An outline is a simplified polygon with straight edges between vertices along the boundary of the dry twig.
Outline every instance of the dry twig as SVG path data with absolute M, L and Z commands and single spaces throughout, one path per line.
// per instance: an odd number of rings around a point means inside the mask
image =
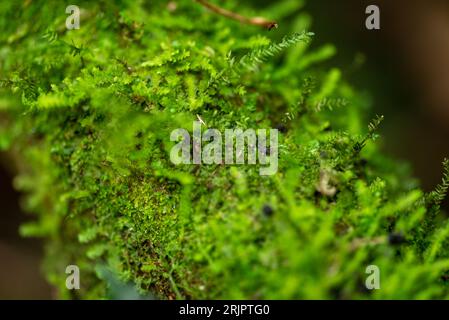
M 262 17 L 256 17 L 250 18 L 243 16 L 239 14 L 222 8 L 216 5 L 212 4 L 207 1 L 203 0 L 194 0 L 203 6 L 216 13 L 231 19 L 238 21 L 242 23 L 254 25 L 263 27 L 269 30 L 273 29 L 278 27 L 278 24 L 274 21 L 269 20 Z

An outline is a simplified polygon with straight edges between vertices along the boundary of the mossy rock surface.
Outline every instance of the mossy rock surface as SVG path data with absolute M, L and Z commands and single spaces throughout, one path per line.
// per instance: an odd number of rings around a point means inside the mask
M 0 145 L 17 163 L 15 186 L 26 194 L 22 205 L 36 217 L 20 228 L 23 236 L 40 236 L 46 240 L 45 274 L 63 298 L 107 298 L 108 281 L 101 270 L 108 269 L 122 281 L 133 283 L 141 294 L 164 299 L 191 298 L 301 299 L 360 298 L 447 298 L 447 285 L 449 224 L 438 206 L 448 188 L 446 163 L 446 179 L 432 194 L 423 194 L 405 166 L 382 155 L 376 140 L 381 118 L 367 119 L 370 101 L 345 81 L 345 71 L 332 67 L 333 45 L 314 48 L 309 16 L 301 10 L 303 1 L 277 1 L 272 5 L 258 8 L 228 0 L 221 5 L 244 14 L 268 16 L 278 21 L 279 29 L 269 31 L 230 20 L 206 10 L 195 1 L 98 1 L 80 1 L 76 4 L 82 9 L 80 30 L 66 30 L 65 4 L 58 1 L 5 1 L 0 4 L 0 122 Z M 170 133 L 178 127 L 192 131 L 192 123 L 200 118 L 204 128 L 279 129 L 279 169 L 273 176 L 260 176 L 258 165 L 174 165 L 170 160 Z M 65 268 L 72 263 L 81 268 L 81 290 L 71 292 L 65 288 Z M 381 272 L 381 290 L 365 289 L 366 267 L 376 264 Z

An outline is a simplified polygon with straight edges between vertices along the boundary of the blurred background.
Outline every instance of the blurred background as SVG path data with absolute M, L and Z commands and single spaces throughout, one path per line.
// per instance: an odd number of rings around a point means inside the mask
M 13 189 L 12 182 L 14 171 L 6 154 L 0 152 L 0 299 L 51 299 L 51 290 L 40 272 L 41 264 L 41 259 L 43 252 L 42 243 L 37 239 L 21 238 L 18 233 L 19 225 L 28 219 L 29 220 L 31 216 L 22 212 L 20 208 L 20 195 Z
M 367 119 L 373 118 L 375 114 L 384 114 L 385 120 L 380 131 L 385 152 L 395 158 L 409 162 L 413 173 L 421 181 L 423 189 L 430 192 L 440 181 L 442 170 L 441 163 L 444 157 L 449 157 L 449 0 L 378 0 L 374 1 L 354 0 L 335 1 L 331 0 L 310 0 L 304 9 L 313 16 L 314 45 L 333 43 L 339 51 L 333 62 L 343 70 L 345 77 L 360 91 L 367 91 L 373 99 L 373 109 Z M 20 195 L 12 187 L 14 170 L 6 154 L 0 154 L 0 299 L 29 298 L 43 299 L 52 297 L 51 288 L 47 285 L 40 272 L 40 262 L 42 254 L 42 243 L 35 239 L 23 239 L 18 234 L 19 224 L 31 217 L 20 210 Z M 381 15 L 381 30 L 369 30 L 365 29 L 366 7 L 372 4 L 379 6 Z M 449 203 L 447 199 L 444 205 L 446 212 L 449 208 Z M 260 1 L 265 5 L 271 1 Z
M 449 1 L 445 0 L 353 0 L 337 1 L 315 0 L 309 2 L 307 6 L 313 17 L 316 43 L 334 43 L 338 49 L 337 64 L 345 71 L 347 79 L 360 91 L 368 91 L 373 101 L 372 115 L 383 114 L 385 119 L 380 132 L 383 137 L 382 142 L 386 152 L 396 158 L 408 161 L 411 165 L 414 175 L 420 179 L 424 190 L 431 190 L 440 182 L 442 170 L 441 163 L 444 157 L 449 157 Z M 381 30 L 367 30 L 365 26 L 365 8 L 372 3 L 380 8 Z M 365 63 L 359 68 L 353 70 L 354 60 L 364 57 Z M 444 205 L 448 209 L 448 200 Z

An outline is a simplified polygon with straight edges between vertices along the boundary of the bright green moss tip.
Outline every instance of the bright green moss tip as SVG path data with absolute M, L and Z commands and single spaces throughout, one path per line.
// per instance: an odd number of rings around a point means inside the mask
M 314 49 L 309 16 L 301 11 L 302 1 L 277 1 L 270 8 L 248 8 L 236 1 L 221 1 L 225 7 L 250 15 L 255 12 L 276 19 L 280 27 L 271 31 L 239 23 L 209 12 L 193 1 L 176 1 L 176 5 L 161 1 L 78 1 L 82 12 L 80 30 L 65 29 L 65 4 L 58 1 L 3 1 L 0 5 L 0 146 L 16 159 L 18 174 L 14 185 L 26 194 L 24 207 L 37 218 L 20 228 L 24 236 L 42 236 L 46 241 L 45 274 L 63 298 L 111 298 L 106 289 L 118 285 L 108 271 L 122 281 L 134 284 L 141 294 L 164 299 L 185 298 L 272 298 L 277 299 L 326 298 L 448 298 L 448 221 L 438 208 L 448 187 L 449 164 L 445 162 L 446 177 L 432 194 L 423 194 L 402 165 L 380 154 L 376 141 L 382 118 L 366 119 L 369 102 L 346 82 L 343 70 L 327 67 L 337 49 L 330 45 Z M 190 129 L 199 116 L 210 128 L 279 128 L 279 171 L 273 176 L 260 176 L 257 165 L 175 165 L 170 162 L 170 132 L 177 128 Z M 72 263 L 81 268 L 81 290 L 71 292 L 65 288 L 65 268 Z M 365 289 L 366 267 L 376 264 L 381 272 L 381 290 Z

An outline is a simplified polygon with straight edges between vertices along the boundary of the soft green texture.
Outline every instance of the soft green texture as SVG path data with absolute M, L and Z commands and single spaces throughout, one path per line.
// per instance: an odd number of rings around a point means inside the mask
M 402 165 L 381 155 L 375 141 L 381 118 L 371 121 L 365 117 L 370 101 L 345 82 L 343 72 L 328 63 L 336 51 L 332 44 L 311 50 L 310 17 L 302 11 L 303 1 L 283 0 L 266 7 L 221 0 L 221 5 L 249 16 L 260 15 L 278 20 L 280 29 L 268 31 L 255 26 L 243 25 L 210 12 L 193 1 L 176 1 L 176 11 L 164 1 L 77 1 L 82 10 L 81 29 L 67 31 L 64 1 L 3 1 L 0 5 L 0 147 L 17 161 L 16 188 L 26 193 L 23 205 L 37 220 L 22 226 L 21 234 L 46 238 L 45 273 L 62 298 L 107 298 L 104 266 L 121 279 L 135 284 L 141 294 L 164 298 L 272 298 L 276 299 L 385 298 L 446 298 L 449 264 L 448 247 L 449 223 L 438 207 L 449 185 L 449 165 L 445 162 L 446 178 L 434 193 L 424 195 Z M 192 123 L 199 115 L 209 128 L 279 128 L 279 172 L 274 176 L 259 176 L 258 165 L 173 165 L 170 161 L 170 132 L 177 127 L 192 130 Z M 65 266 L 76 263 L 81 269 L 81 291 L 68 291 L 65 287 Z M 381 269 L 381 290 L 365 290 L 366 267 L 373 264 Z M 396 244 L 387 238 L 406 238 Z

